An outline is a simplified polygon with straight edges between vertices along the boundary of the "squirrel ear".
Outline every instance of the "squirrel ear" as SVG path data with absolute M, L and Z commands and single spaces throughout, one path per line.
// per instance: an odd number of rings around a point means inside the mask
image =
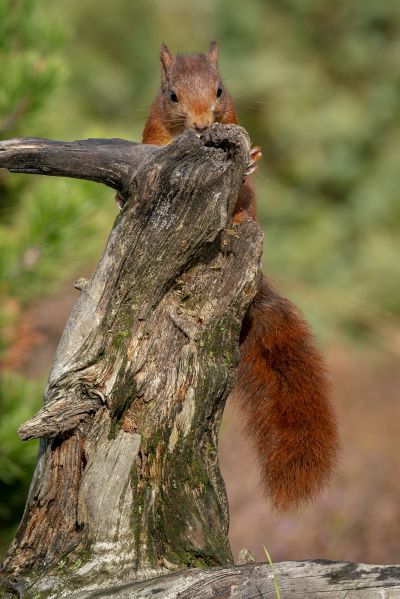
M 169 72 L 174 61 L 174 59 L 164 41 L 161 46 L 160 58 L 161 66 L 162 77 L 163 83 L 167 83 L 169 78 Z
M 218 57 L 218 51 L 217 42 L 215 41 L 211 41 L 208 52 L 208 57 L 213 64 L 217 65 Z

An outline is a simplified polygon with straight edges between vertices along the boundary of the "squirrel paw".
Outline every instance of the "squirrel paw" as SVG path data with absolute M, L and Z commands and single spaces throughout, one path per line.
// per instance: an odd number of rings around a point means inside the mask
M 259 146 L 255 146 L 251 148 L 250 153 L 250 163 L 249 163 L 246 171 L 245 172 L 245 176 L 248 176 L 256 171 L 257 167 L 257 166 L 256 162 L 260 159 L 262 155 L 261 149 Z

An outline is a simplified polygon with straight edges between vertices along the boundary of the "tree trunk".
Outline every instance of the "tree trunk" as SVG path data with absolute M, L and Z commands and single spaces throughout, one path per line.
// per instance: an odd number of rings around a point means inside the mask
M 21 597 L 90 597 L 92 589 L 108 588 L 191 566 L 227 565 L 232 561 L 228 538 L 228 516 L 225 489 L 218 467 L 217 438 L 224 403 L 235 380 L 241 322 L 257 286 L 262 239 L 258 226 L 249 220 L 231 227 L 230 219 L 249 158 L 249 139 L 238 126 L 216 126 L 201 139 L 189 130 L 167 147 L 145 146 L 119 140 L 89 140 L 68 143 L 29 139 L 0 142 L 0 166 L 12 171 L 73 177 L 101 182 L 119 191 L 127 201 L 117 218 L 102 257 L 90 282 L 79 282 L 81 294 L 64 331 L 49 378 L 42 411 L 18 429 L 21 439 L 41 438 L 39 457 L 22 522 L 3 564 L 4 588 L 16 590 Z

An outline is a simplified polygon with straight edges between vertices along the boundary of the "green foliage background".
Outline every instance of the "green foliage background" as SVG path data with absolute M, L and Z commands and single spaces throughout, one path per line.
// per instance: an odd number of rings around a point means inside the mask
M 95 0 L 48 3 L 43 0 L 0 0 L 0 115 L 0 137 L 35 136 L 70 139 L 98 136 L 140 139 L 147 108 L 159 85 L 158 55 L 160 43 L 166 40 L 172 52 L 206 51 L 211 38 L 219 41 L 221 73 L 253 142 L 263 147 L 263 163 L 256 177 L 259 214 L 265 229 L 265 269 L 277 286 L 301 306 L 313 322 L 319 336 L 330 342 L 342 334 L 362 343 L 378 343 L 390 349 L 398 337 L 400 308 L 399 226 L 400 222 L 400 3 L 393 0 L 250 0 L 246 4 L 238 0 L 163 0 L 117 0 L 100 6 Z M 111 192 L 89 183 L 17 176 L 0 171 L 0 287 L 2 297 L 0 319 L 0 350 L 4 353 L 13 338 L 22 313 L 32 300 L 57 289 L 60 284 L 99 253 L 116 212 Z M 0 383 L 0 526 L 5 544 L 19 518 L 36 453 L 35 443 L 19 444 L 14 429 L 39 405 L 41 384 L 4 372 Z M 12 497 L 13 514 L 8 509 Z

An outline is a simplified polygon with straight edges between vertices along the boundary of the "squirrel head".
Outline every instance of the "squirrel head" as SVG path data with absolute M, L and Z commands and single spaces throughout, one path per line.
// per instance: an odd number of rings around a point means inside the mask
M 161 91 L 162 114 L 165 126 L 173 137 L 180 134 L 184 129 L 191 128 L 200 134 L 217 122 L 223 122 L 228 112 L 233 112 L 232 102 L 222 83 L 217 64 L 218 54 L 216 41 L 211 41 L 208 54 L 179 55 L 173 57 L 166 45 L 162 44 L 160 57 L 162 78 Z

